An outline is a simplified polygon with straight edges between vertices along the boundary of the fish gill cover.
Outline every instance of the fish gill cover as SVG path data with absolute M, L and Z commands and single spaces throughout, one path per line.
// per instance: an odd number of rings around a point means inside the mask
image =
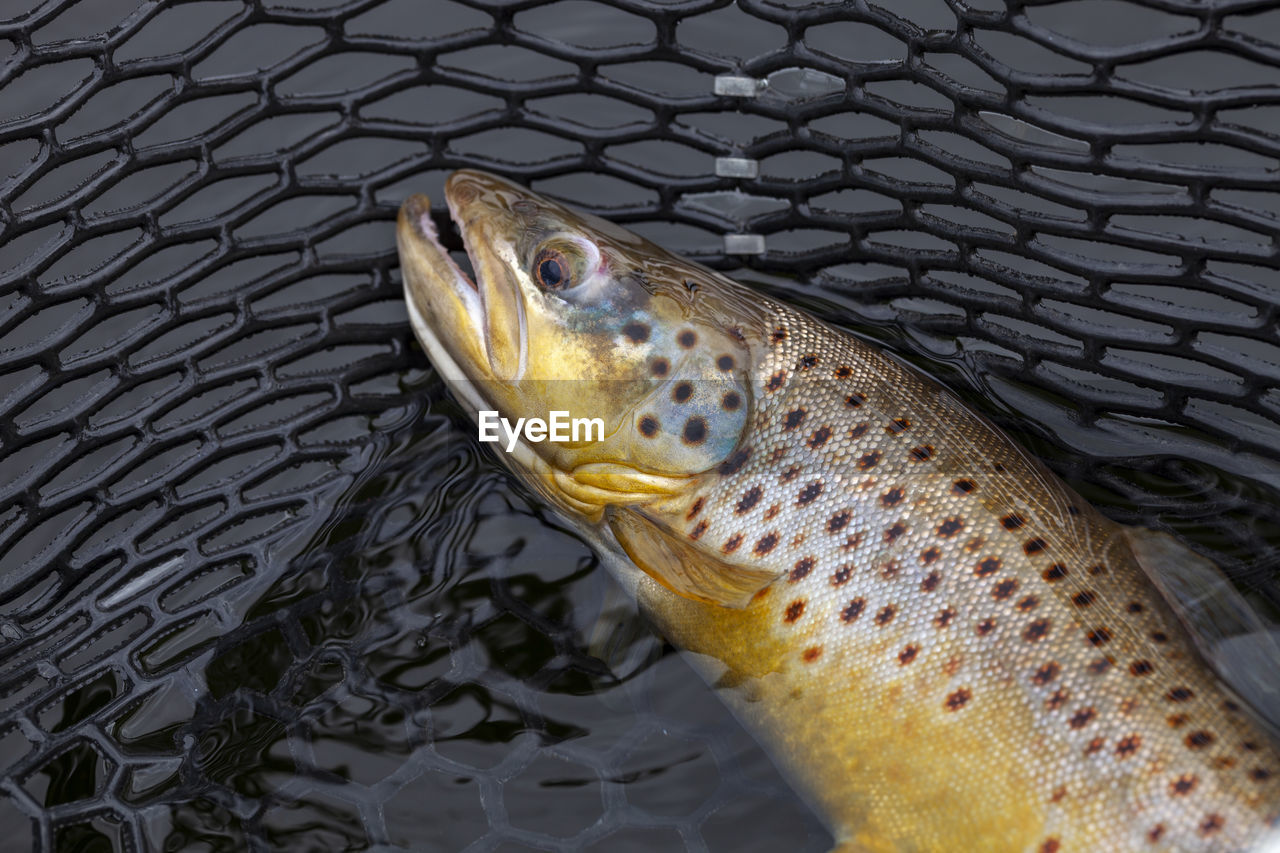
M 608 584 L 587 548 L 499 472 L 413 342 L 400 293 L 393 226 L 397 205 L 412 191 L 436 196 L 449 169 L 480 165 L 560 196 L 866 333 L 956 386 L 1118 520 L 1172 528 L 1220 561 L 1257 605 L 1275 614 L 1280 475 L 1280 248 L 1280 13 L 1259 3 L 1093 0 L 1059 2 L 739 0 L 453 2 L 394 0 L 7 3 L 0 27 L 0 832 L 0 850 L 401 848 L 420 850 L 775 850 L 781 837 L 801 850 L 825 850 L 829 837 L 691 672 L 652 637 L 619 635 L 605 661 L 590 643 Z

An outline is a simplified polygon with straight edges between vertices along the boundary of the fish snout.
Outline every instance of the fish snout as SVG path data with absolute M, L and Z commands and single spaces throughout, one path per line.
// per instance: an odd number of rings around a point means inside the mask
M 399 213 L 399 220 L 402 227 L 407 227 L 420 239 L 425 239 L 435 242 L 438 237 L 437 229 L 431 216 L 431 200 L 424 194 L 417 193 L 411 195 L 402 203 Z

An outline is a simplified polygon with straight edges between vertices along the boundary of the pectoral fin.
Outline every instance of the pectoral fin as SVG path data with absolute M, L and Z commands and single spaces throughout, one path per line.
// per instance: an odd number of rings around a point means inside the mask
M 1166 533 L 1140 528 L 1125 528 L 1124 533 L 1139 564 L 1196 639 L 1218 642 L 1227 637 L 1266 631 L 1266 626 L 1259 616 L 1213 562 L 1188 548 Z
M 1280 687 L 1275 682 L 1275 673 L 1280 672 L 1280 631 L 1268 625 L 1214 563 L 1191 550 L 1167 534 L 1147 529 L 1127 528 L 1124 533 L 1138 562 L 1189 631 L 1201 653 L 1222 679 L 1247 700 L 1275 726 L 1280 727 Z
M 668 589 L 687 598 L 737 609 L 745 608 L 756 593 L 776 580 L 778 573 L 729 563 L 704 552 L 637 511 L 613 506 L 608 512 L 609 523 L 618 542 L 636 565 Z

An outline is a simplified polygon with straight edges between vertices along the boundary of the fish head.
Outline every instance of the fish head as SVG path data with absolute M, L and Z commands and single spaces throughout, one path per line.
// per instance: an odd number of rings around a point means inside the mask
M 544 471 L 544 491 L 567 492 L 573 508 L 595 514 L 611 503 L 638 503 L 680 490 L 682 483 L 730 458 L 742 437 L 751 405 L 747 339 L 722 301 L 728 279 L 669 253 L 637 235 L 597 217 L 574 210 L 508 180 L 478 171 L 464 170 L 449 176 L 444 196 L 474 270 L 474 281 L 459 269 L 438 241 L 425 196 L 411 196 L 399 212 L 398 239 L 406 295 L 415 331 L 456 395 L 475 411 L 495 410 L 510 421 L 566 412 L 568 419 L 600 419 L 604 430 L 522 445 L 514 461 Z

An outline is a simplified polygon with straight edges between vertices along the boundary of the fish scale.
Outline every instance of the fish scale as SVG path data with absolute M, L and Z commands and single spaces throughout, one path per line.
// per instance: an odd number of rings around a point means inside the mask
M 992 425 L 912 368 L 813 317 L 682 259 L 610 223 L 574 211 L 495 175 L 463 170 L 446 182 L 446 197 L 476 271 L 474 282 L 461 273 L 437 240 L 425 197 L 413 197 L 402 208 L 397 234 L 414 331 L 460 401 L 475 412 L 492 406 L 506 417 L 544 416 L 555 409 L 601 418 L 606 434 L 596 442 L 515 442 L 503 462 L 570 520 L 663 634 L 685 653 L 827 819 L 843 851 L 1254 851 L 1280 819 L 1280 761 L 1274 741 L 1206 664 L 1195 641 L 1248 636 L 1257 626 L 1211 564 L 1164 534 L 1120 526 L 1103 517 Z M 1200 597 L 1167 604 L 1156 584 Z
M 1242 850 L 1277 813 L 1276 752 L 1203 666 L 1176 617 L 1143 576 L 1114 524 L 1089 507 L 985 421 L 909 368 L 794 311 L 777 311 L 756 330 L 754 416 L 744 442 L 751 456 L 736 472 L 708 479 L 682 520 L 686 532 L 726 553 L 745 553 L 785 577 L 741 616 L 788 649 L 780 666 L 796 691 L 840 693 L 841 722 L 856 731 L 863 720 L 897 712 L 944 737 L 969 726 L 985 727 L 987 761 L 1021 765 L 1019 790 L 1000 809 L 1040 814 L 1029 834 L 1010 829 L 994 849 L 1065 850 Z M 890 770 L 911 766 L 907 756 L 832 755 L 818 726 L 810 739 L 796 737 L 791 755 L 816 750 L 826 757 L 794 759 L 796 764 L 832 763 L 816 796 L 834 801 L 857 802 L 857 788 L 880 804 L 860 843 L 887 843 L 886 849 L 932 849 L 964 836 L 965 817 L 931 831 L 920 819 L 920 809 L 942 807 L 903 795 Z M 678 643 L 697 650 L 713 643 L 694 625 L 674 623 Z M 940 758 L 936 741 L 919 742 L 925 761 Z M 855 748 L 880 752 L 874 740 Z

